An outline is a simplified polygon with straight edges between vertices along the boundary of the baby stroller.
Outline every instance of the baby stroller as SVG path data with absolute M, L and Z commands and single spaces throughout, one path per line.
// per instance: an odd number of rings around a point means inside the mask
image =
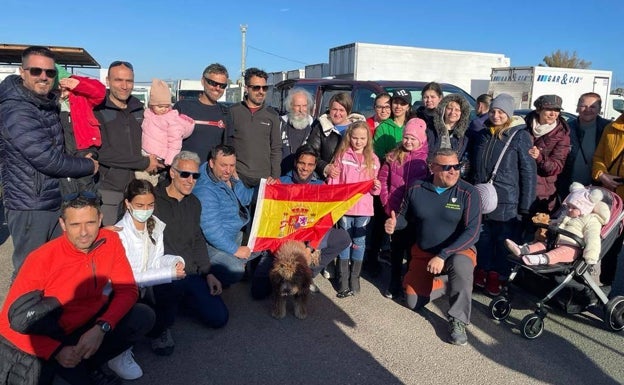
M 546 303 L 552 299 L 565 288 L 574 285 L 581 285 L 592 295 L 603 308 L 603 321 L 608 329 L 614 331 L 621 331 L 624 327 L 624 296 L 619 296 L 609 300 L 605 294 L 595 281 L 591 274 L 592 267 L 585 262 L 582 256 L 569 263 L 560 263 L 553 265 L 525 265 L 522 261 L 512 255 L 508 257 L 514 266 L 508 280 L 500 295 L 490 301 L 489 310 L 492 318 L 496 320 L 504 320 L 509 317 L 512 309 L 509 285 L 517 276 L 520 271 L 524 269 L 523 273 L 533 274 L 543 278 L 555 279 L 558 284 L 536 303 L 536 308 L 535 312 L 524 317 L 520 325 L 521 334 L 528 339 L 534 339 L 540 336 L 544 329 L 544 319 L 547 314 Z M 611 218 L 601 229 L 601 240 L 600 259 L 604 256 L 624 229 L 624 209 L 622 199 L 615 193 L 604 188 L 595 186 L 591 189 L 600 189 L 603 194 L 603 201 L 610 207 Z M 555 247 L 558 235 L 562 234 L 574 240 L 582 250 L 585 246 L 585 242 L 574 234 L 559 228 L 555 225 L 537 223 L 537 227 L 547 229 L 547 249 L 549 250 Z M 565 206 L 555 214 L 564 216 Z

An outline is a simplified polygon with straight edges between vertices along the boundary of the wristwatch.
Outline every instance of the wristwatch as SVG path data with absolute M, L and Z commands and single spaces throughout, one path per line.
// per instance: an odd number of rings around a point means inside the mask
M 96 324 L 99 325 L 101 331 L 106 334 L 107 333 L 111 330 L 111 326 L 108 322 L 100 320 L 101 321 L 97 321 Z

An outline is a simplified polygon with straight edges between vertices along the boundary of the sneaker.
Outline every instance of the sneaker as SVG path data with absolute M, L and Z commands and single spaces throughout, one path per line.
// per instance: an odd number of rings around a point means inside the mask
M 159 337 L 152 339 L 151 346 L 155 354 L 163 356 L 168 356 L 172 354 L 175 346 L 175 344 L 170 332 L 170 329 L 166 329 Z
M 106 373 L 101 369 L 99 368 L 92 371 L 89 375 L 90 379 L 89 383 L 93 385 L 122 385 L 122 379 L 115 374 L 110 374 Z
M 119 355 L 108 361 L 108 367 L 114 372 L 121 378 L 125 380 L 134 380 L 140 378 L 143 374 L 141 367 L 135 362 L 132 347 L 128 349 Z
M 522 258 L 523 262 L 527 265 L 545 265 L 549 263 L 548 257 L 544 254 L 530 254 L 528 255 L 524 255 Z
M 461 321 L 451 317 L 449 323 L 450 343 L 456 345 L 462 346 L 467 344 L 467 337 L 465 329 L 466 324 Z
M 354 292 L 349 289 L 346 289 L 346 290 L 338 292 L 336 295 L 339 298 L 344 298 L 352 296 L 354 296 Z
M 501 282 L 499 278 L 499 274 L 495 271 L 491 271 L 487 273 L 487 279 L 485 287 L 485 291 L 492 296 L 496 296 L 500 295 L 502 287 Z
M 314 293 L 318 293 L 321 291 L 315 283 L 311 283 L 309 287 L 310 292 Z
M 507 249 L 513 256 L 518 257 L 530 253 L 526 244 L 520 245 L 517 244 L 513 241 L 509 239 L 506 239 L 504 243 L 504 244 Z
M 487 279 L 487 273 L 484 269 L 477 268 L 474 272 L 474 278 L 473 285 L 476 287 L 483 288 L 481 289 L 485 288 Z

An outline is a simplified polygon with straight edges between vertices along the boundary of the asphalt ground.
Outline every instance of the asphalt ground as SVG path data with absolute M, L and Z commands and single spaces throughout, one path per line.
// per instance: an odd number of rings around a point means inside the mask
M 223 297 L 230 310 L 230 320 L 224 329 L 209 330 L 187 315 L 181 313 L 172 331 L 176 344 L 174 354 L 164 358 L 151 353 L 149 341 L 145 340 L 135 346 L 135 356 L 145 374 L 140 380 L 125 382 L 138 385 L 157 384 L 315 384 L 324 385 L 341 384 L 366 385 L 389 384 L 514 384 L 607 385 L 624 383 L 624 332 L 616 333 L 606 330 L 601 319 L 593 314 L 567 315 L 554 308 L 545 319 L 545 330 L 539 338 L 529 341 L 520 335 L 518 325 L 522 318 L 534 310 L 532 303 L 522 297 L 515 297 L 512 314 L 506 322 L 493 321 L 488 314 L 489 296 L 476 292 L 473 297 L 472 323 L 467 329 L 469 343 L 465 346 L 449 345 L 445 312 L 448 308 L 447 298 L 443 297 L 429 304 L 424 311 L 415 312 L 381 295 L 390 271 L 386 266 L 379 278 L 362 277 L 362 293 L 353 297 L 338 299 L 329 281 L 320 276 L 314 279 L 322 291 L 309 298 L 309 318 L 302 320 L 294 318 L 291 306 L 285 319 L 275 320 L 270 315 L 270 300 L 255 301 L 250 298 L 248 283 L 242 282 L 224 291 Z M 10 260 L 12 244 L 5 225 L 0 225 L 0 302 L 4 302 L 12 268 Z

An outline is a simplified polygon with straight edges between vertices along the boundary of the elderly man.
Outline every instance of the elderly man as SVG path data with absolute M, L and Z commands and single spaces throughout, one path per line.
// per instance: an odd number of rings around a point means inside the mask
M 9 291 L 0 315 L 0 382 L 12 378 L 22 384 L 49 384 L 56 374 L 71 384 L 121 383 L 119 378 L 104 374 L 100 369 L 101 365 L 126 350 L 152 327 L 155 315 L 147 305 L 136 304 L 138 292 L 122 243 L 116 233 L 100 228 L 102 217 L 97 196 L 89 191 L 70 196 L 63 202 L 59 222 L 64 234 L 33 251 L 26 260 Z
M 51 92 L 57 72 L 54 55 L 48 48 L 34 46 L 26 49 L 22 54 L 22 65 L 19 75 L 10 75 L 0 85 L 0 168 L 6 218 L 14 247 L 12 259 L 15 275 L 29 253 L 51 239 L 59 235 L 58 222 L 61 194 L 59 186 L 59 178 L 69 177 L 76 178 L 95 174 L 99 170 L 96 160 L 70 156 L 64 153 L 63 131 L 59 118 L 58 99 Z
M 166 224 L 163 236 L 164 250 L 166 254 L 179 255 L 184 258 L 186 277 L 168 284 L 153 286 L 155 301 L 156 323 L 149 335 L 153 337 L 152 350 L 159 355 L 172 355 L 175 345 L 171 332 L 171 328 L 175 322 L 178 306 L 184 299 L 192 299 L 191 310 L 203 324 L 211 328 L 219 328 L 225 326 L 229 318 L 229 312 L 221 296 L 222 289 L 221 282 L 215 277 L 200 225 L 201 204 L 192 192 L 199 175 L 200 159 L 196 153 L 188 151 L 182 151 L 174 157 L 169 173 L 171 183 L 167 185 L 159 184 L 156 188 L 156 202 L 154 214 Z
M 311 111 L 314 105 L 313 99 L 310 93 L 302 88 L 294 88 L 289 91 L 285 103 L 288 113 L 281 117 L 281 131 L 282 149 L 281 176 L 285 175 L 293 169 L 295 151 L 300 147 L 305 144 L 311 131 L 311 126 L 313 119 L 311 115 Z
M 460 179 L 460 170 L 462 166 L 455 151 L 451 149 L 440 149 L 432 155 L 429 165 L 432 177 L 424 181 L 419 181 L 412 185 L 407 192 L 399 214 L 391 213 L 391 217 L 386 220 L 385 229 L 388 234 L 392 234 L 395 229 L 402 229 L 410 224 L 413 235 L 414 245 L 412 245 L 410 266 L 403 283 L 408 307 L 417 310 L 426 305 L 431 298 L 433 285 L 437 280 L 435 276 L 444 272 L 449 275 L 448 286 L 450 307 L 448 311 L 449 321 L 450 343 L 464 346 L 467 342 L 465 327 L 470 321 L 473 280 L 473 272 L 476 262 L 475 245 L 479 237 L 481 218 L 480 198 L 476 189 L 471 185 Z
M 207 65 L 202 74 L 201 82 L 204 89 L 198 99 L 189 98 L 178 101 L 173 108 L 195 120 L 195 127 L 191 136 L 183 140 L 182 149 L 197 153 L 201 162 L 207 161 L 210 151 L 214 146 L 225 143 L 228 130 L 232 129 L 228 107 L 218 101 L 223 95 L 228 84 L 228 71 L 224 65 L 217 63 Z
M 94 109 L 95 115 L 100 123 L 102 145 L 99 151 L 99 159 L 102 169 L 99 182 L 99 190 L 102 200 L 103 225 L 112 225 L 117 222 L 119 214 L 119 205 L 123 198 L 123 192 L 127 185 L 135 176 L 134 171 L 141 170 L 152 173 L 164 167 L 155 155 L 143 156 L 141 150 L 142 131 L 141 126 L 143 120 L 144 106 L 132 93 L 134 86 L 134 70 L 132 64 L 124 61 L 115 61 L 110 64 L 106 80 L 109 90 L 103 103 Z

